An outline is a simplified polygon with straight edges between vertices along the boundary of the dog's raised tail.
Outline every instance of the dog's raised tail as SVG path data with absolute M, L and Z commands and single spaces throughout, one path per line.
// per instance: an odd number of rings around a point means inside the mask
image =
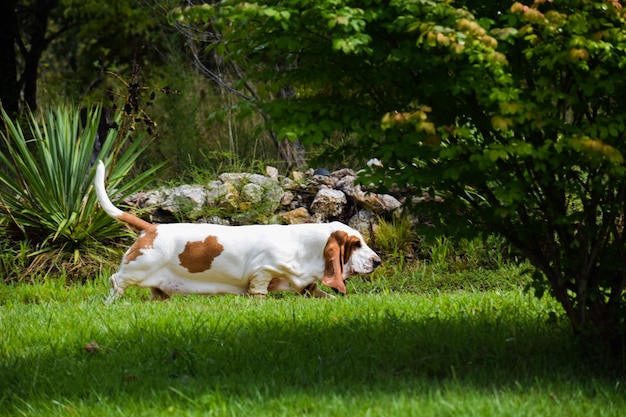
M 108 196 L 106 192 L 105 183 L 106 169 L 104 163 L 100 160 L 98 163 L 94 180 L 94 184 L 98 200 L 101 206 L 105 211 L 106 213 L 115 218 L 119 218 L 124 212 L 115 206 L 112 202 Z
M 106 213 L 120 221 L 128 224 L 132 228 L 138 230 L 146 230 L 153 226 L 152 224 L 141 219 L 132 214 L 123 212 L 113 204 L 106 192 L 105 183 L 106 169 L 104 164 L 100 159 L 97 166 L 94 181 L 94 185 L 99 203 Z

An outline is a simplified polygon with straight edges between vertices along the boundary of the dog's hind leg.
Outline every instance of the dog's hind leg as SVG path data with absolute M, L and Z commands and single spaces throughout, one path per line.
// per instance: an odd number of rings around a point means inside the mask
M 273 275 L 272 271 L 262 270 L 256 273 L 250 280 L 247 292 L 249 296 L 262 299 L 266 298 L 268 291 L 269 287 L 274 287 L 277 282 L 281 283 L 285 280 L 278 279 L 278 281 L 273 279 Z M 276 290 L 276 287 L 271 289 Z M 274 282 L 274 285 L 271 283 Z
M 116 278 L 117 274 L 113 274 L 108 280 L 111 287 L 110 292 L 110 294 L 106 301 L 107 305 L 113 302 L 118 299 L 124 294 L 125 288 L 122 287 L 118 285 Z

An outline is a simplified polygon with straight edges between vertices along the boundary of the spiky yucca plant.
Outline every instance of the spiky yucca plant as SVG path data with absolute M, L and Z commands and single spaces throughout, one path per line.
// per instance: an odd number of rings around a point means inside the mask
M 15 122 L 2 110 L 3 128 L 0 134 L 4 146 L 0 156 L 0 220 L 7 224 L 10 234 L 27 240 L 31 249 L 27 255 L 30 259 L 26 274 L 38 271 L 58 270 L 73 275 L 86 265 L 99 264 L 109 245 L 102 244 L 117 239 L 126 232 L 119 223 L 109 217 L 99 208 L 92 184 L 94 174 L 92 156 L 101 110 L 97 107 L 87 111 L 86 122 L 82 122 L 79 110 L 66 106 L 60 106 L 39 116 L 29 112 L 24 123 Z M 155 167 L 133 177 L 128 176 L 135 162 L 147 146 L 147 142 L 140 139 L 131 140 L 128 134 L 110 129 L 97 158 L 106 161 L 107 166 L 112 167 L 108 186 L 115 191 L 117 199 L 122 199 L 145 187 L 152 174 L 160 167 Z M 77 275 L 87 275 L 90 271 L 83 271 Z

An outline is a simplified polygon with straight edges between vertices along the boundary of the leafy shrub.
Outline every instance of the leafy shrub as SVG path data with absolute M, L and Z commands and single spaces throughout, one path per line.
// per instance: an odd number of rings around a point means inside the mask
M 505 267 L 512 259 L 509 252 L 509 246 L 502 238 L 492 235 L 470 239 L 441 236 L 430 238 L 423 236 L 415 223 L 407 216 L 401 216 L 388 221 L 380 218 L 374 243 L 377 250 L 385 257 L 393 260 L 396 267 L 401 266 L 408 259 L 414 259 L 428 263 L 432 267 L 441 271 L 453 272 L 468 269 L 497 269 Z
M 415 226 L 407 216 L 394 217 L 390 222 L 380 218 L 376 232 L 375 239 L 375 244 L 376 248 L 381 254 L 395 258 L 402 258 L 408 255 L 412 256 L 414 247 L 417 242 L 417 236 Z
M 90 271 L 81 268 L 90 265 L 98 267 L 111 246 L 99 243 L 114 240 L 124 233 L 121 225 L 98 208 L 96 194 L 92 192 L 93 166 L 92 154 L 101 113 L 99 108 L 89 109 L 84 125 L 81 121 L 80 112 L 70 107 L 60 106 L 54 110 L 44 113 L 40 122 L 35 114 L 29 113 L 26 118 L 26 129 L 2 111 L 5 130 L 0 133 L 5 150 L 0 155 L 0 218 L 7 226 L 7 233 L 13 239 L 28 242 L 28 250 L 20 250 L 20 256 L 29 258 L 22 261 L 26 267 L 19 275 L 23 277 L 37 271 L 66 273 L 70 276 Z M 111 129 L 95 159 L 103 159 L 111 169 L 109 186 L 116 190 L 116 198 L 121 200 L 144 187 L 151 176 L 160 167 L 156 166 L 135 176 L 129 176 L 134 163 L 148 145 L 140 139 L 131 141 L 128 134 Z
M 452 271 L 468 269 L 499 269 L 505 267 L 510 262 L 514 261 L 509 252 L 509 245 L 501 238 L 494 235 L 469 239 L 464 238 L 458 239 L 453 239 L 443 236 L 438 236 L 432 243 L 423 246 L 423 250 L 427 253 L 428 258 L 434 267 L 444 270 Z

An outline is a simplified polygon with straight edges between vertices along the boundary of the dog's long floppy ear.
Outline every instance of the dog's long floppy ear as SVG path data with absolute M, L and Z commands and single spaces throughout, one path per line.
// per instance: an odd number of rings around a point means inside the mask
M 344 294 L 347 292 L 343 278 L 343 252 L 347 233 L 340 231 L 336 231 L 331 234 L 327 241 L 324 251 L 325 266 L 324 271 L 323 284 L 335 289 Z

